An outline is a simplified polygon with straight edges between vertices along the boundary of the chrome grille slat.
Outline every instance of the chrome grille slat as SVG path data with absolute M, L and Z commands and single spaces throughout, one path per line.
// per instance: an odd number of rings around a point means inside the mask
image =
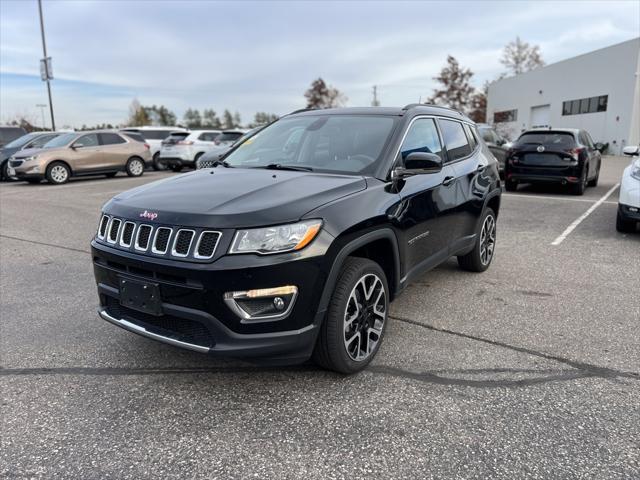
M 130 221 L 126 221 L 123 226 L 119 244 L 123 247 L 128 248 L 130 247 L 133 241 L 135 230 L 136 224 Z
M 221 232 L 205 230 L 200 233 L 196 246 L 194 250 L 194 257 L 200 259 L 208 259 L 213 257 L 221 236 Z
M 110 217 L 107 215 L 103 215 L 101 218 L 98 230 L 98 238 L 100 239 L 104 239 L 106 235 L 107 229 L 108 223 L 109 225 Z
M 122 222 L 119 218 L 112 218 L 108 230 L 107 243 L 115 244 L 117 242 L 120 229 Z
M 151 235 L 153 230 L 153 226 L 146 224 L 139 225 L 134 248 L 139 251 L 147 251 L 151 239 Z
M 168 249 L 172 232 L 172 229 L 168 227 L 158 227 L 156 230 L 152 247 L 152 253 L 159 254 L 165 254 Z
M 179 229 L 176 234 L 171 252 L 172 255 L 178 257 L 187 257 L 189 253 L 193 240 L 195 236 L 195 231 L 188 229 Z

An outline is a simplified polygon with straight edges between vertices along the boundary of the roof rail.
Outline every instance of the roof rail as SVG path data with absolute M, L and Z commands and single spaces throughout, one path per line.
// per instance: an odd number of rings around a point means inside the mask
M 434 108 L 438 108 L 454 112 L 463 115 L 462 112 L 459 111 L 455 109 L 448 107 L 439 105 L 426 103 L 411 103 L 402 108 L 402 110 L 408 110 L 412 108 L 421 106 L 424 107 Z
M 299 109 L 289 113 L 289 114 L 286 115 L 289 115 L 295 114 L 308 111 L 318 110 L 315 108 L 302 108 L 304 109 Z

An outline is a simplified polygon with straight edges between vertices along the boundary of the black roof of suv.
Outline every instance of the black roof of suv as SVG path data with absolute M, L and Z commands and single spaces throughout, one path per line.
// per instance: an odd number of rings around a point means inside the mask
M 121 327 L 157 340 L 207 353 L 258 359 L 262 362 L 296 363 L 312 357 L 322 366 L 346 373 L 364 368 L 377 351 L 385 329 L 390 301 L 414 278 L 452 256 L 457 256 L 462 268 L 481 272 L 490 265 L 495 247 L 495 228 L 501 193 L 496 162 L 466 116 L 442 107 L 411 105 L 404 108 L 357 108 L 299 111 L 277 120 L 227 153 L 216 168 L 207 168 L 120 193 L 105 205 L 92 246 L 101 317 Z

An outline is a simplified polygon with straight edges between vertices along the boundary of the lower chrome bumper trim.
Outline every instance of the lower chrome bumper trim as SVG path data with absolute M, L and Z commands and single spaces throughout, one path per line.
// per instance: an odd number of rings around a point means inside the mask
M 124 319 L 119 319 L 112 316 L 104 309 L 99 309 L 98 313 L 101 318 L 124 329 L 155 340 L 175 346 L 203 353 L 208 353 L 210 348 L 178 340 L 151 332 L 142 327 Z

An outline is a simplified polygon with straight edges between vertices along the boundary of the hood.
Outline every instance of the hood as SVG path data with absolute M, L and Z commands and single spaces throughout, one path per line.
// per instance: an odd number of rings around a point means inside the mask
M 6 160 L 11 157 L 14 153 L 18 152 L 20 150 L 17 148 L 4 148 L 0 149 L 0 161 L 2 161 Z
M 14 154 L 14 158 L 19 159 L 20 159 L 36 155 L 45 151 L 48 151 L 48 149 L 40 148 L 27 148 L 29 149 L 24 149 L 19 151 L 19 152 Z
M 211 170 L 200 170 L 145 185 L 117 195 L 105 205 L 104 210 L 111 214 L 137 220 L 144 211 L 157 214 L 154 223 L 199 227 L 232 228 L 272 225 L 297 221 L 306 213 L 326 203 L 365 189 L 367 184 L 363 177 L 302 172 L 259 169 L 219 168 Z

